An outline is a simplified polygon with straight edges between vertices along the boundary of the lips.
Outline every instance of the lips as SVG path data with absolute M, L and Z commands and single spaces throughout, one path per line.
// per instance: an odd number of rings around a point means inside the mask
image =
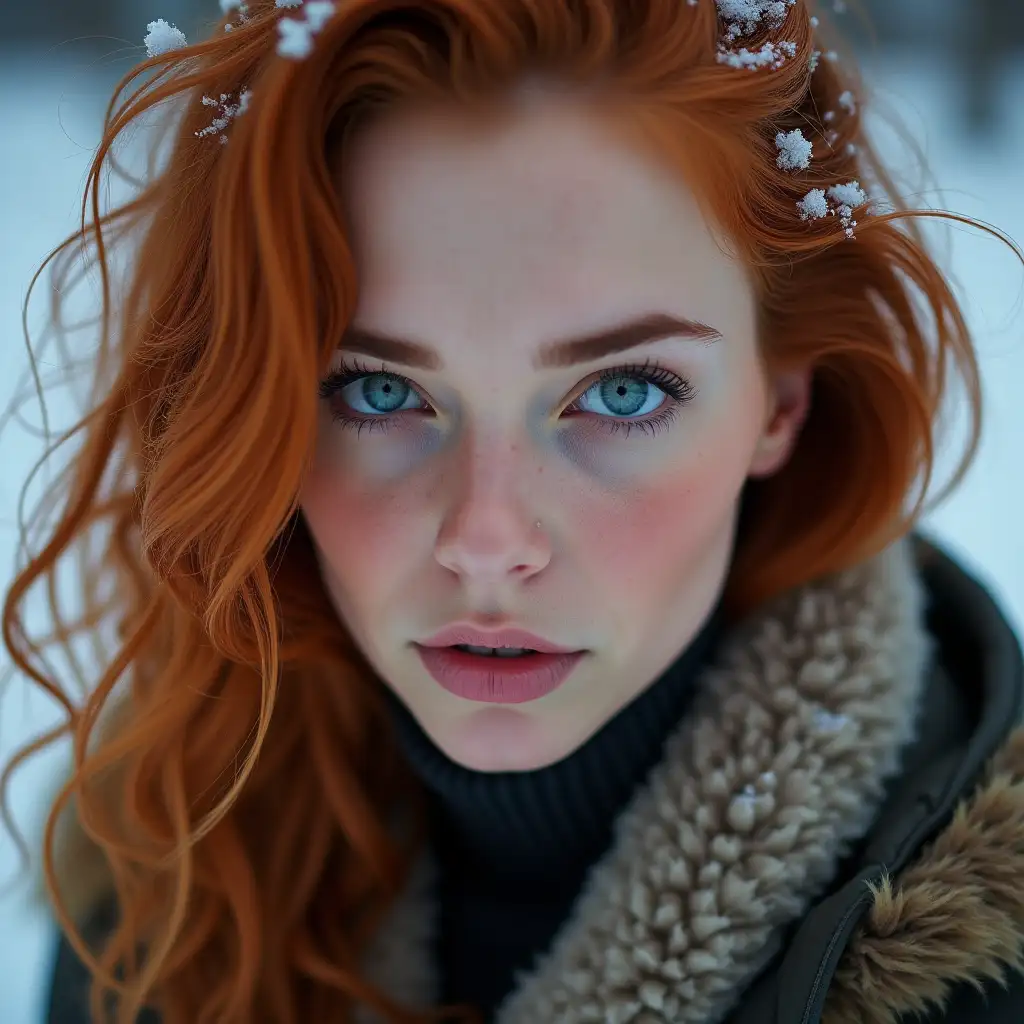
M 495 648 L 499 647 L 524 648 L 546 654 L 565 654 L 578 653 L 580 649 L 562 646 L 522 629 L 508 628 L 491 631 L 478 628 L 468 624 L 454 624 L 442 630 L 428 639 L 419 642 L 419 646 L 427 648 L 446 648 L 461 645 Z
M 566 647 L 521 629 L 484 630 L 468 624 L 455 624 L 414 645 L 425 669 L 441 687 L 454 695 L 472 701 L 486 703 L 520 704 L 539 699 L 551 693 L 565 682 L 585 655 L 585 651 Z M 460 645 L 479 648 L 507 648 L 526 649 L 532 653 L 502 657 L 463 650 Z
M 471 701 L 485 703 L 520 704 L 540 699 L 556 690 L 571 674 L 577 665 L 585 656 L 584 652 L 554 653 L 537 653 L 505 658 L 466 652 L 457 647 L 430 647 L 415 645 L 421 662 L 431 677 L 444 689 L 455 696 Z

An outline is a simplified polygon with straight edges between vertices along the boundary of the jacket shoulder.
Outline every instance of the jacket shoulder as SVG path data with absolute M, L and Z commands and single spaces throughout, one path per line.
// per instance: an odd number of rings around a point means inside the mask
M 1024 890 L 1019 881 L 1024 873 L 1024 728 L 1018 727 L 992 760 L 982 784 L 958 806 L 949 824 L 902 873 L 874 887 L 870 909 L 846 950 L 835 975 L 823 1017 L 824 1024 L 911 1024 L 1022 1024 L 1024 1018 Z
M 46 1024 L 92 1024 L 89 1008 L 91 979 L 88 969 L 78 956 L 63 933 L 59 933 L 55 951 L 46 1015 Z M 83 937 L 90 948 L 97 949 L 101 947 L 107 936 L 115 928 L 116 912 L 113 902 L 100 904 L 88 918 L 82 930 Z M 136 1018 L 137 1024 L 159 1024 L 159 1016 L 148 1007 Z

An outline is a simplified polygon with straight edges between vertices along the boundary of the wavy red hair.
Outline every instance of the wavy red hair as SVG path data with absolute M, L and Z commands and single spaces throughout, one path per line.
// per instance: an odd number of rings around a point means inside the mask
M 815 366 L 813 407 L 794 455 L 782 473 L 749 487 L 727 594 L 735 615 L 800 582 L 864 559 L 912 526 L 930 479 L 940 413 L 954 378 L 964 386 L 973 424 L 961 472 L 975 447 L 981 405 L 975 354 L 957 303 L 862 133 L 860 114 L 822 119 L 856 83 L 847 60 L 808 66 L 816 38 L 805 2 L 791 9 L 783 34 L 798 50 L 778 71 L 736 70 L 715 61 L 721 28 L 713 1 L 649 0 L 343 0 L 303 62 L 275 55 L 277 12 L 271 0 L 249 0 L 249 20 L 196 45 L 145 61 L 122 81 L 109 109 L 83 203 L 81 229 L 47 259 L 60 290 L 83 244 L 101 276 L 102 303 L 91 409 L 65 440 L 81 433 L 81 448 L 50 496 L 61 511 L 5 594 L 2 637 L 16 668 L 60 703 L 67 718 L 59 731 L 22 751 L 9 770 L 47 742 L 71 736 L 75 762 L 50 814 L 43 851 L 46 880 L 62 926 L 94 974 L 94 1014 L 116 993 L 116 1020 L 130 1022 L 144 1002 L 159 1006 L 165 1024 L 349 1022 L 355 1003 L 370 1003 L 393 1023 L 425 1020 L 363 981 L 359 955 L 401 885 L 422 841 L 417 790 L 392 744 L 379 686 L 325 597 L 297 500 L 315 436 L 318 380 L 354 309 L 358 280 L 331 175 L 331 163 L 356 125 L 391 104 L 431 98 L 487 108 L 530 73 L 548 74 L 621 103 L 638 138 L 678 166 L 757 283 L 765 361 Z M 121 915 L 102 951 L 86 949 L 54 859 L 58 821 L 73 800 L 76 829 L 99 854 Z M 116 142 L 161 105 L 170 144 L 131 200 L 101 210 L 101 183 Z M 29 589 L 77 551 L 84 614 L 66 623 L 53 600 L 54 633 L 29 638 L 20 607 Z M 852 242 L 836 218 L 804 223 L 795 205 L 810 187 L 869 180 L 891 206 L 862 215 Z M 117 642 L 79 700 L 45 666 L 44 649 L 96 633 L 104 621 L 117 625 Z M 228 145 L 195 135 L 211 122 L 201 95 L 237 94 L 252 89 L 251 107 L 227 127 Z M 795 175 L 776 166 L 775 134 L 796 128 L 816 141 L 811 169 Z M 127 287 L 115 297 L 111 254 L 132 245 Z M 408 806 L 415 827 L 398 833 L 390 826 Z

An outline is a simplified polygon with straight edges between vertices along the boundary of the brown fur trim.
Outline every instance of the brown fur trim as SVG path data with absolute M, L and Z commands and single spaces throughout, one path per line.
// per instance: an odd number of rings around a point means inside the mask
M 894 1024 L 906 1014 L 920 1013 L 943 1005 L 955 985 L 964 982 L 980 986 L 986 980 L 1002 981 L 1010 970 L 1024 971 L 1024 762 L 1024 727 L 1017 729 L 991 763 L 985 782 L 975 794 L 959 806 L 951 823 L 893 885 L 888 879 L 875 894 L 875 905 L 841 961 L 826 1003 L 822 1024 Z

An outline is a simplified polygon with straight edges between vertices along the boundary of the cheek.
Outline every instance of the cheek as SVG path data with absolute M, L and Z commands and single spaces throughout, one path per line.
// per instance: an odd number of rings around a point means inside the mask
M 442 435 L 410 417 L 400 421 L 386 434 L 357 435 L 334 424 L 326 411 L 322 416 L 313 465 L 303 487 L 301 503 L 306 521 L 333 578 L 331 592 L 343 591 L 347 602 L 367 603 L 370 595 L 383 595 L 393 588 L 403 566 L 411 565 L 412 553 L 421 548 L 421 534 L 430 522 L 423 513 L 426 497 L 408 482 L 422 478 L 420 472 L 441 447 Z
M 590 567 L 589 575 L 617 594 L 649 607 L 670 600 L 679 587 L 701 589 L 695 576 L 704 568 L 718 572 L 724 544 L 731 545 L 736 513 L 758 437 L 754 415 L 727 419 L 715 416 L 697 427 L 674 458 L 661 459 L 656 467 L 636 475 L 616 488 L 601 487 L 602 496 L 580 503 L 575 534 L 580 553 Z
M 417 523 L 421 531 L 427 518 L 422 514 L 423 504 L 419 504 L 420 515 L 416 515 L 416 502 L 390 488 L 361 486 L 354 476 L 338 467 L 318 465 L 313 467 L 303 488 L 302 501 L 303 514 L 320 553 L 327 585 L 344 618 L 355 627 L 370 614 L 384 605 L 401 584 L 403 568 L 415 563 L 415 552 L 420 541 L 417 535 Z
M 591 566 L 591 576 L 598 578 L 621 597 L 633 595 L 637 600 L 660 600 L 667 588 L 674 588 L 687 579 L 685 569 L 696 566 L 707 553 L 713 538 L 730 527 L 744 476 L 714 457 L 696 459 L 669 478 L 636 487 L 625 501 L 591 503 L 580 512 L 576 534 L 581 554 Z

